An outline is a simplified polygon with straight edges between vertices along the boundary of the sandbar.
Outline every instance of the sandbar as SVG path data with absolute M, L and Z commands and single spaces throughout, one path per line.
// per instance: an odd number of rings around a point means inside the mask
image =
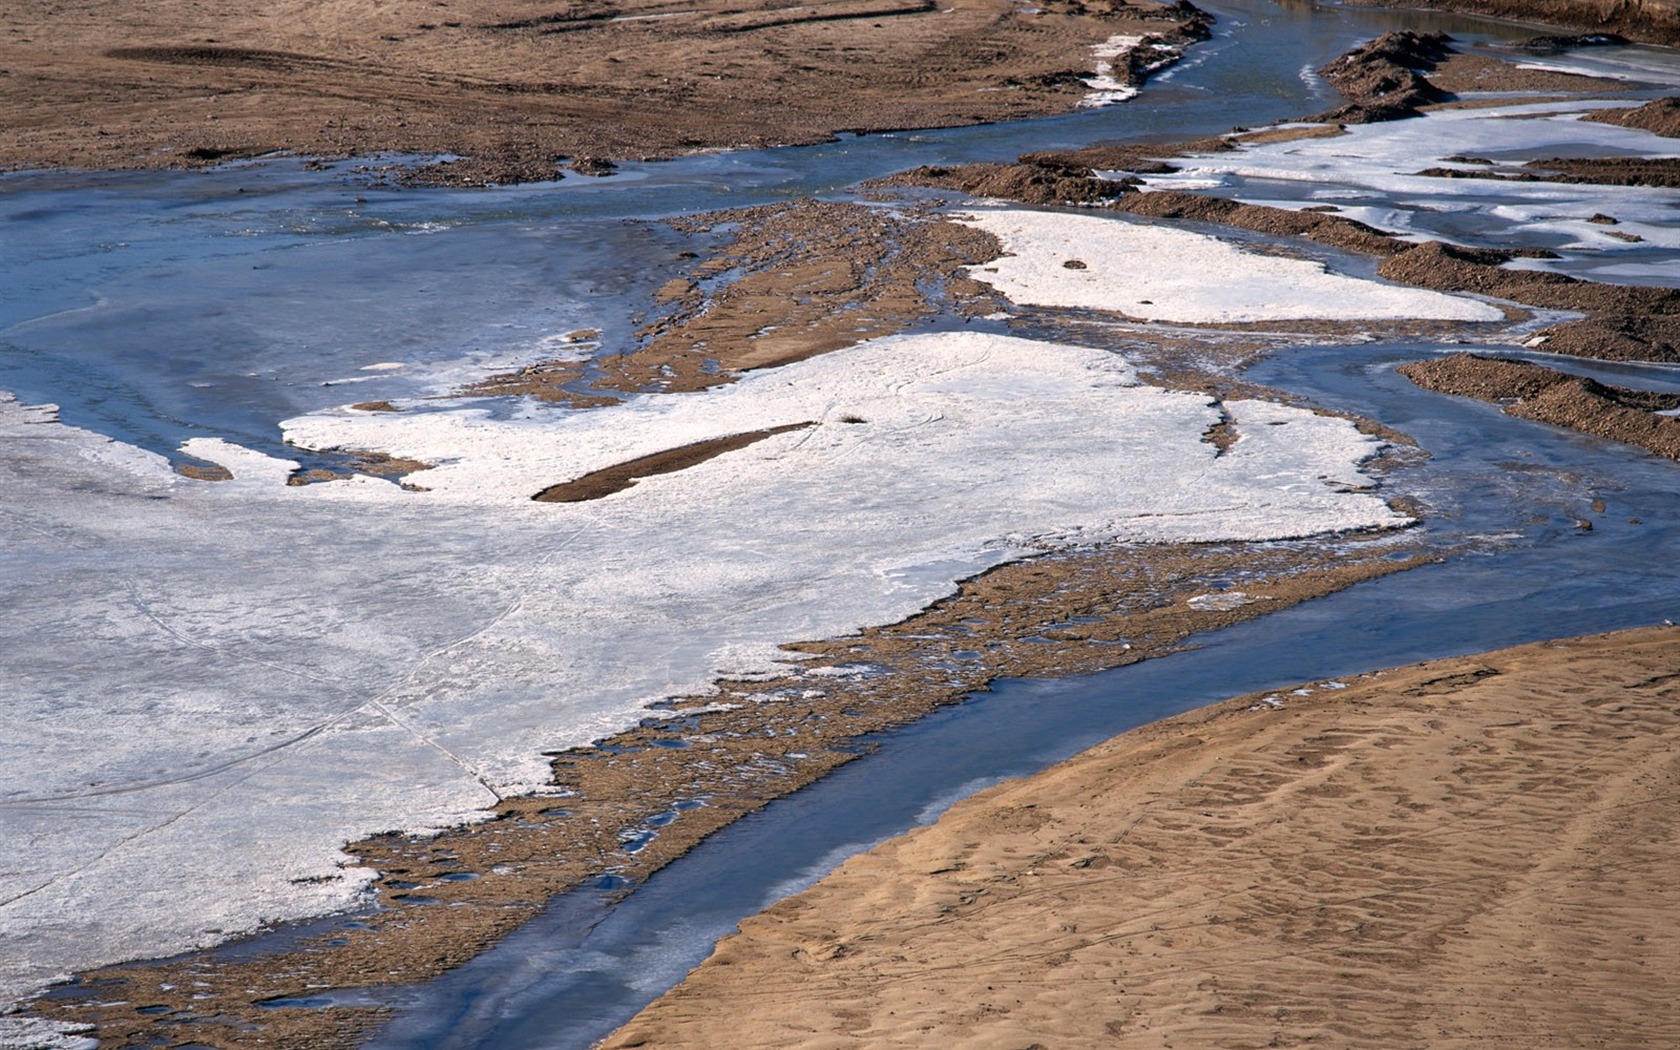
M 1671 980 L 1680 952 L 1680 783 L 1680 630 L 1666 626 L 1515 648 L 1242 697 L 1124 734 L 1037 776 L 1001 785 L 956 805 L 937 822 L 852 859 L 813 888 L 748 920 L 699 969 L 605 1043 L 606 1047 L 1165 1046 L 1656 1046 L 1680 1042 L 1680 1008 Z

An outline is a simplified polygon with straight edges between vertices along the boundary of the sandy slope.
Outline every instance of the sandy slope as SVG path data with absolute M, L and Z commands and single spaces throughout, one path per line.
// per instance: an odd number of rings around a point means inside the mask
M 852 860 L 813 889 L 750 920 L 701 967 L 609 1041 L 608 1047 L 1123 1046 L 1680 1046 L 1680 921 L 1680 630 L 1656 628 L 1433 662 L 1304 690 L 1242 698 L 1123 735 L 1036 777 L 1003 785 L 957 805 L 937 823 Z

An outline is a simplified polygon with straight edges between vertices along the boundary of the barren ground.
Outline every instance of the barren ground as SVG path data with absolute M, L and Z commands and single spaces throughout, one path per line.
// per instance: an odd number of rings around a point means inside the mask
M 1172 33 L 1186 12 L 1118 0 L 1047 0 L 1033 13 L 1009 0 L 817 0 L 797 5 L 759 0 L 293 0 L 259 4 L 222 0 L 130 0 L 119 7 L 94 0 L 5 0 L 0 25 L 0 169 L 187 167 L 282 149 L 309 156 L 359 156 L 385 151 L 466 158 L 422 175 L 433 182 L 472 183 L 553 178 L 557 161 L 661 157 L 714 148 L 815 142 L 841 131 L 964 125 L 1063 112 L 1077 104 L 1095 67 L 1089 47 L 1117 34 Z
M 1672 974 L 1680 959 L 1680 758 L 1680 631 L 1665 627 L 1439 661 L 1291 691 L 1245 697 L 1122 735 L 1058 767 L 961 802 L 936 823 L 851 860 L 815 887 L 748 920 L 699 969 L 605 1044 L 610 1047 L 1171 1046 L 1660 1046 L 1680 1041 Z

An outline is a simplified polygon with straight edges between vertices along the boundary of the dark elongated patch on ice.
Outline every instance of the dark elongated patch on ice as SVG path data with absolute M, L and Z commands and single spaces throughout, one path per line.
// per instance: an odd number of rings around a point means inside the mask
M 589 473 L 569 481 L 550 486 L 533 496 L 535 501 L 562 503 L 579 502 L 597 499 L 625 490 L 644 478 L 674 472 L 694 466 L 723 454 L 741 449 L 775 435 L 816 426 L 815 422 L 808 421 L 778 426 L 702 441 L 647 455 Z

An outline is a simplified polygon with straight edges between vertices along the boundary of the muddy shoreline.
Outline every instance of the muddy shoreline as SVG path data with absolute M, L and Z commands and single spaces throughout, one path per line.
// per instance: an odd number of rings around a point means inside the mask
M 804 4 L 606 0 L 555 6 L 515 0 L 456 0 L 432 6 L 330 0 L 284 18 L 228 0 L 142 0 L 111 19 L 102 4 L 23 5 L 9 14 L 10 35 L 0 42 L 0 107 L 8 133 L 0 147 L 0 168 L 193 168 L 277 152 L 320 158 L 366 157 L 390 179 L 440 185 L 528 182 L 611 173 L 614 160 L 667 158 L 700 151 L 824 142 L 840 134 L 970 125 L 1067 113 L 1091 91 L 1092 48 L 1115 36 L 1150 36 L 1179 45 L 1206 35 L 1206 17 L 1187 4 L 1049 1 L 1030 10 L 1004 0 L 821 0 Z M 416 160 L 379 161 L 381 154 L 412 155 Z

